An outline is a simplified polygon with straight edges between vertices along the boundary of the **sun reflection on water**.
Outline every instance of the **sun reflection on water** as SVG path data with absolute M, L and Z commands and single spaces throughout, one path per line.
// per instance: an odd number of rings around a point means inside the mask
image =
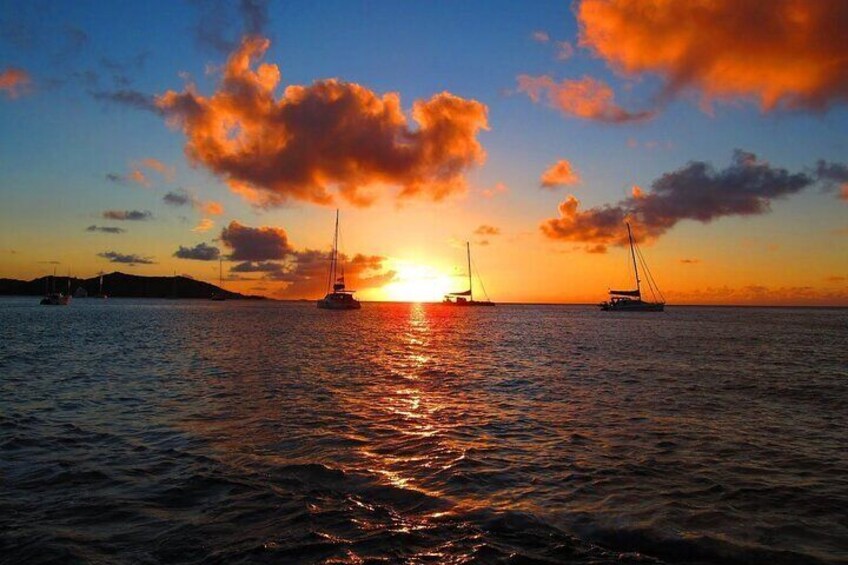
M 360 452 L 367 460 L 368 470 L 382 476 L 395 487 L 416 490 L 438 497 L 440 492 L 423 487 L 420 477 L 427 476 L 428 472 L 462 458 L 464 452 L 453 444 L 448 436 L 449 431 L 457 425 L 444 415 L 450 402 L 434 381 L 438 374 L 433 368 L 439 365 L 440 351 L 432 341 L 432 322 L 428 317 L 427 307 L 421 304 L 410 304 L 407 317 L 402 322 L 407 326 L 398 332 L 398 340 L 385 350 L 378 361 L 383 369 L 383 377 L 377 380 L 366 398 L 375 404 L 365 409 L 374 413 L 373 421 L 385 422 L 386 426 L 382 431 L 382 441 L 376 442 L 368 449 L 361 448 Z

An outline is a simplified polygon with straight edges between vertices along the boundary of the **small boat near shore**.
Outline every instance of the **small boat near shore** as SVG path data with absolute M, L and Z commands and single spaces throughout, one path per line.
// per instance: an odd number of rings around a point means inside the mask
M 630 223 L 626 222 L 632 261 L 636 284 L 636 290 L 609 290 L 610 299 L 599 304 L 602 311 L 649 312 L 660 312 L 664 311 L 665 302 L 661 292 L 652 277 L 646 263 L 634 242 Z M 641 281 L 637 264 L 637 253 L 641 263 L 651 292 L 655 301 L 646 301 L 642 299 L 642 292 Z
M 346 289 L 344 274 L 344 263 L 339 264 L 339 255 L 338 251 L 339 243 L 339 210 L 336 211 L 335 232 L 328 281 L 327 293 L 324 298 L 317 301 L 317 307 L 320 309 L 337 310 L 352 310 L 361 308 L 361 303 L 353 297 L 354 290 Z
M 223 259 L 219 258 L 219 281 L 218 290 L 211 295 L 210 300 L 215 301 L 226 301 L 226 297 L 224 293 L 223 287 L 222 264 L 222 260 Z
M 71 300 L 70 287 L 70 276 L 68 279 L 68 293 L 64 294 L 55 290 L 55 270 L 53 275 L 50 279 L 49 288 L 45 289 L 45 295 L 40 302 L 40 305 L 45 305 L 64 306 L 69 304 Z
M 442 303 L 451 306 L 495 306 L 495 303 L 490 301 L 487 295 L 486 300 L 474 300 L 473 295 L 472 268 L 470 250 L 470 242 L 466 242 L 467 254 L 468 280 L 468 290 L 459 292 L 453 292 L 445 295 Z

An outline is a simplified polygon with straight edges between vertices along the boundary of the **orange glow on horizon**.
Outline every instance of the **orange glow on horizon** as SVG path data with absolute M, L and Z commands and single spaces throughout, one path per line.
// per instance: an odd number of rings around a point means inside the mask
M 411 261 L 397 260 L 390 266 L 397 274 L 394 280 L 377 291 L 377 298 L 381 300 L 404 302 L 440 302 L 446 293 L 456 290 L 462 286 L 457 277 L 446 274 L 432 266 Z

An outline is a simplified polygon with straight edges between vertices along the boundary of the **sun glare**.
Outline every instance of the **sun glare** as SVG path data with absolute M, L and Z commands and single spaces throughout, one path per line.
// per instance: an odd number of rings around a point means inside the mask
M 454 277 L 446 274 L 431 266 L 408 262 L 398 261 L 392 267 L 397 273 L 395 279 L 382 289 L 383 299 L 391 301 L 420 302 L 436 302 L 441 301 L 445 293 L 450 292 L 458 284 Z

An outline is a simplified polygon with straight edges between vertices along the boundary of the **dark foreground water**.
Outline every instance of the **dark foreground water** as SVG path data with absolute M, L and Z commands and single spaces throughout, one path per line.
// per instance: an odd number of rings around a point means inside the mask
M 723 563 L 845 563 L 848 553 L 848 310 L 670 308 L 665 314 L 610 314 L 587 307 L 502 306 L 492 309 L 451 309 L 436 305 L 366 304 L 360 312 L 319 311 L 311 304 L 111 300 L 77 300 L 68 308 L 39 307 L 36 298 L 0 299 L 0 559 L 4 562 L 410 562 Z

